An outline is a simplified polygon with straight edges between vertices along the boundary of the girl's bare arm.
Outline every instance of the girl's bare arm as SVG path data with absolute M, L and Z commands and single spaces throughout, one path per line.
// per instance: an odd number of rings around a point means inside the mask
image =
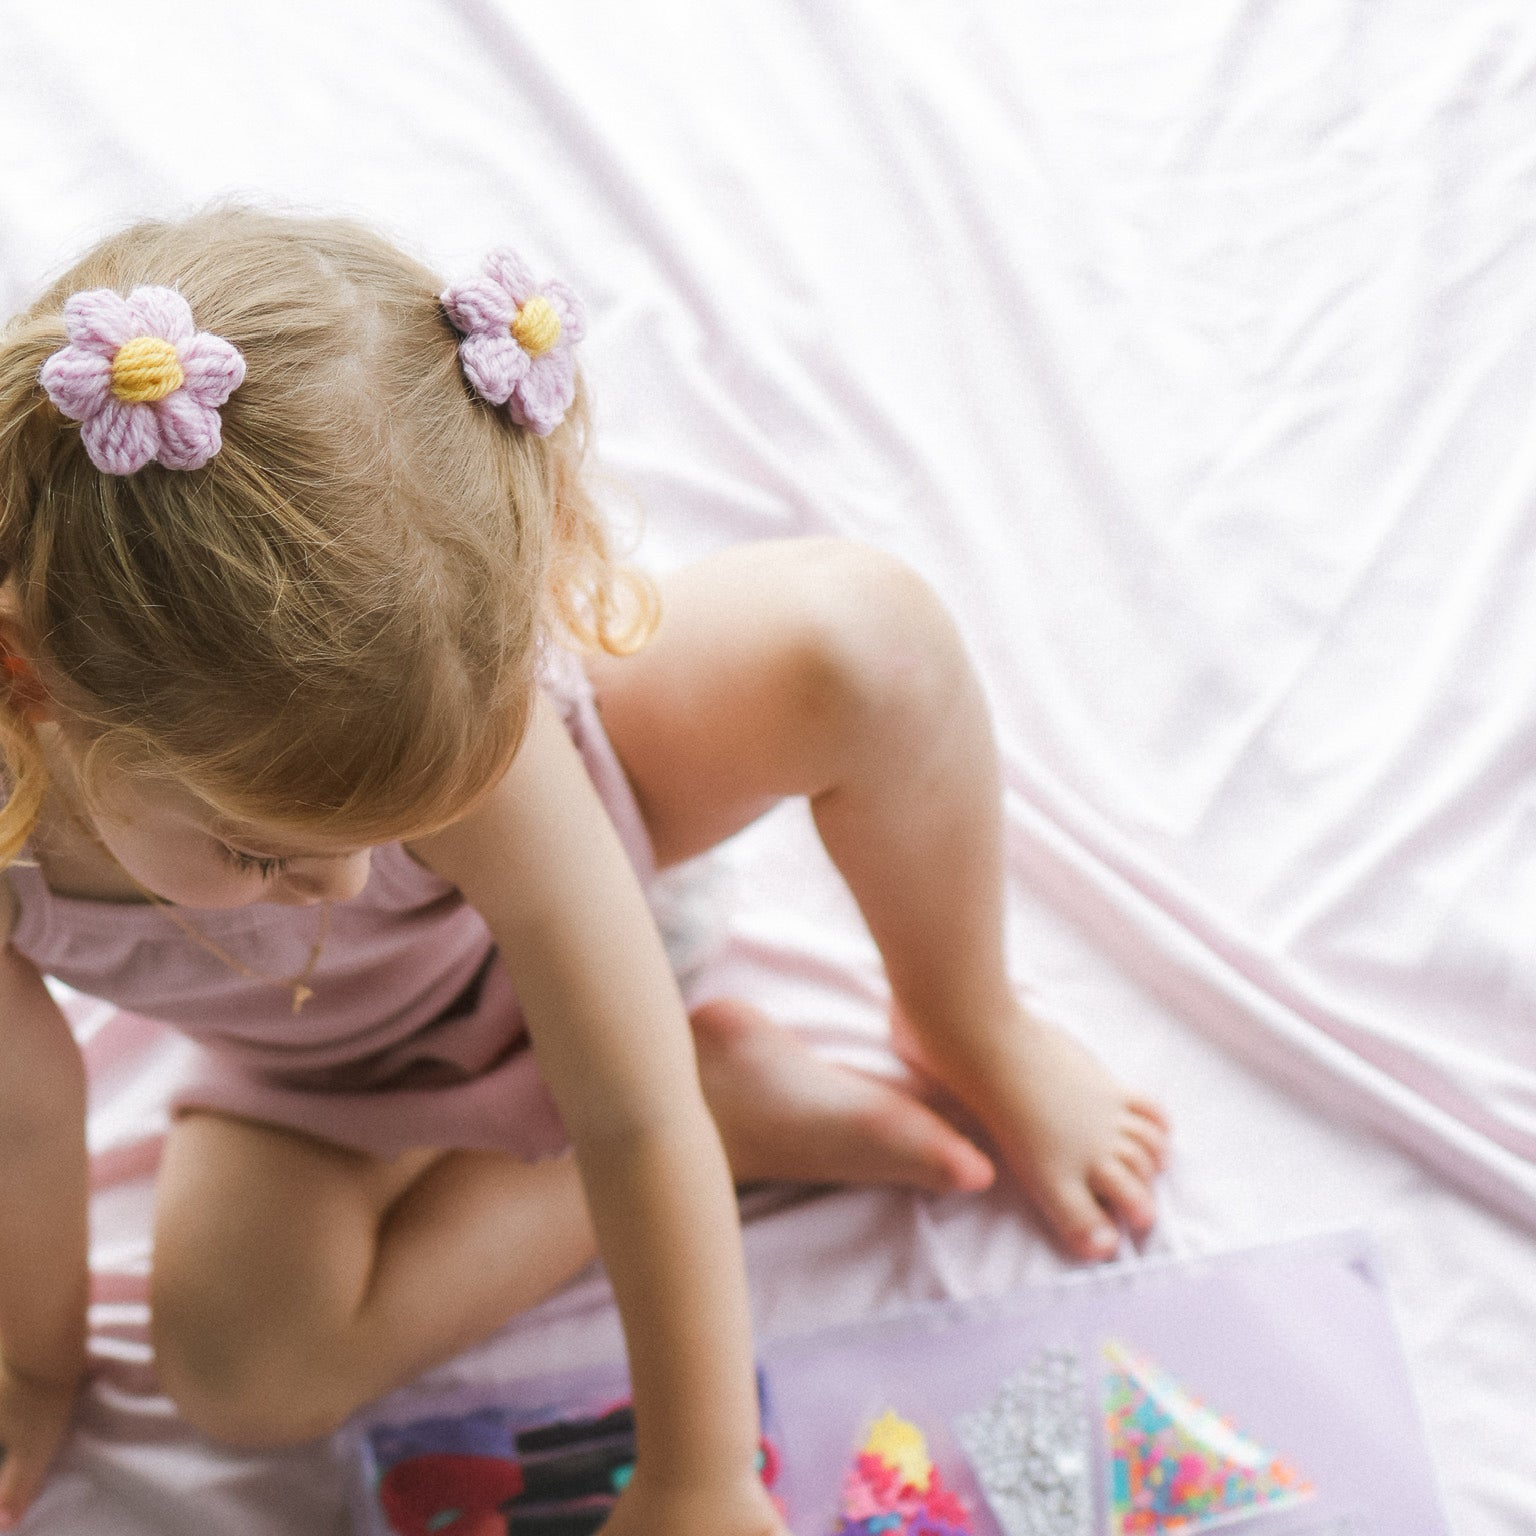
M 85 1078 L 83 1062 L 66 1020 L 34 967 L 8 946 L 15 904 L 9 887 L 0 875 L 0 1160 L 0 1447 L 0 1526 L 14 1522 L 30 1503 L 65 1432 L 84 1364 L 87 1291 L 87 1168 L 85 1142 Z
M 488 921 L 516 983 L 539 1061 L 572 1139 L 628 1341 L 639 1445 L 636 1479 L 609 1529 L 741 1536 L 780 1528 L 753 1470 L 758 1431 L 749 1312 L 735 1198 L 720 1140 L 701 1096 L 686 1015 L 642 891 L 554 706 L 541 698 L 527 737 L 504 781 L 459 824 L 413 846 L 420 858 L 455 882 Z

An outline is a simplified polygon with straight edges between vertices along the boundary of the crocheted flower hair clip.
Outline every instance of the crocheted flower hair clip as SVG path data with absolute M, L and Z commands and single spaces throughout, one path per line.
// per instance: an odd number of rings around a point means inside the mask
M 460 363 L 474 390 L 491 405 L 504 406 L 512 421 L 544 437 L 561 424 L 575 397 L 574 345 L 585 335 L 585 314 L 576 296 L 560 281 L 536 283 L 521 257 L 504 248 L 487 257 L 480 275 L 452 285 L 440 297 L 452 324 L 463 338 L 459 346 Z
M 218 453 L 222 445 L 219 409 L 245 378 L 245 361 L 237 349 L 222 338 L 196 329 L 188 302 L 172 288 L 141 285 L 125 297 L 110 289 L 85 289 L 68 298 L 63 309 L 68 344 L 50 356 L 40 370 L 39 380 L 57 409 L 81 425 L 82 442 L 94 466 L 107 475 L 130 476 L 152 460 L 174 470 L 196 470 Z

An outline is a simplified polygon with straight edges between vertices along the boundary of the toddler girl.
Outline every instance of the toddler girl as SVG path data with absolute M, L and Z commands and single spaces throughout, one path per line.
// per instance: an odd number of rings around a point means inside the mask
M 829 539 L 735 548 L 654 587 L 617 564 L 581 476 L 586 411 L 573 353 L 585 323 L 575 296 L 503 252 L 453 287 L 356 225 L 224 207 L 180 223 L 143 223 L 100 245 L 11 324 L 0 343 L 0 724 L 7 768 L 0 840 L 0 1505 L 8 1524 L 28 1505 L 63 1434 L 83 1365 L 86 1274 L 82 1063 L 43 974 L 175 1025 L 200 1042 L 196 1068 L 179 1088 L 159 1179 L 151 1304 L 159 1380 L 189 1421 L 224 1441 L 272 1446 L 330 1432 L 349 1412 L 480 1339 L 602 1254 L 627 1334 L 637 1422 L 638 1469 L 605 1530 L 720 1536 L 783 1530 L 756 1477 L 752 1349 L 732 1179 L 892 1181 L 937 1190 L 979 1190 L 994 1177 L 989 1156 L 914 1097 L 822 1062 L 742 1002 L 713 1002 L 687 1018 L 645 897 L 653 872 L 709 849 L 785 795 L 809 795 L 820 834 L 870 924 L 913 1055 L 975 1115 L 1063 1248 L 1088 1259 L 1149 1228 L 1166 1131 L 1157 1107 L 1122 1092 L 1084 1052 L 1022 1011 L 1003 972 L 999 777 L 981 694 L 950 623 L 926 586 L 891 558 Z

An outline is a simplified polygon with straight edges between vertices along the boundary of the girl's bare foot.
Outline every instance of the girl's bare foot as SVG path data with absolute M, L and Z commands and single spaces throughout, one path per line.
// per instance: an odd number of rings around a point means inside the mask
M 820 1183 L 895 1184 L 942 1192 L 980 1190 L 990 1185 L 996 1173 L 990 1159 L 949 1123 L 901 1089 L 821 1059 L 797 1037 L 748 1004 L 732 999 L 706 1003 L 692 1014 L 703 1093 L 718 1125 L 735 1180 L 781 1179 Z
M 1039 1021 L 1014 1002 L 1012 1017 L 990 1038 L 997 1046 L 985 1067 L 972 1078 L 973 1090 L 963 1095 L 988 1129 L 1008 1165 L 1061 1247 L 1073 1257 L 1089 1260 L 1111 1258 L 1118 1248 L 1120 1227 L 1135 1237 L 1146 1236 L 1156 1219 L 1153 1185 L 1166 1163 L 1169 1125 L 1157 1103 L 1123 1089 L 1088 1050 L 1064 1032 Z

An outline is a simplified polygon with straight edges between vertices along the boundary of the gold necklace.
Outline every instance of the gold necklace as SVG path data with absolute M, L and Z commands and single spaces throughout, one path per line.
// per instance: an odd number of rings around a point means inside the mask
M 69 802 L 68 797 L 61 793 L 56 796 L 66 815 L 79 831 L 124 874 L 147 900 L 162 912 L 185 935 L 236 973 L 257 982 L 292 989 L 292 1013 L 296 1015 L 315 993 L 308 983 L 313 975 L 328 936 L 331 917 L 331 902 L 322 901 L 319 926 L 304 965 L 290 976 L 273 976 L 250 967 L 209 938 L 179 912 L 174 905 L 147 888 L 118 862 L 96 832 Z
M 291 976 L 279 977 L 261 972 L 245 964 L 206 936 L 176 910 L 175 906 L 144 887 L 130 873 L 128 878 L 189 938 L 238 974 L 261 983 L 292 988 L 292 1013 L 298 1014 L 305 1002 L 315 994 L 307 983 L 313 974 L 328 936 L 331 914 L 331 902 L 322 901 L 319 925 L 304 966 Z

